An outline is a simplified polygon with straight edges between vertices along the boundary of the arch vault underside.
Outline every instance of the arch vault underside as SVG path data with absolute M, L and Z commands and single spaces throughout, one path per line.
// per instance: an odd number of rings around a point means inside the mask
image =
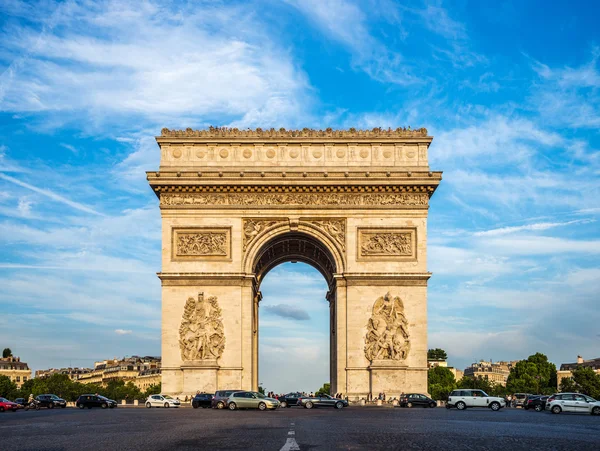
M 258 310 L 261 280 L 274 266 L 287 261 L 301 261 L 316 267 L 327 280 L 331 319 L 331 389 L 356 399 L 383 392 L 391 396 L 410 391 L 427 392 L 427 302 L 426 229 L 429 200 L 441 179 L 441 173 L 430 171 L 426 155 L 432 139 L 424 129 L 324 131 L 210 129 L 177 131 L 164 129 L 157 139 L 161 153 L 160 168 L 146 175 L 160 202 L 163 246 L 162 263 L 162 391 L 176 395 L 230 388 L 256 390 L 258 386 Z

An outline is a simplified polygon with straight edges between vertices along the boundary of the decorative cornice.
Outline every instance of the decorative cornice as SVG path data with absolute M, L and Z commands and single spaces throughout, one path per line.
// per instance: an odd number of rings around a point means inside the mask
M 213 138 L 259 138 L 263 139 L 268 138 L 362 138 L 366 139 L 383 138 L 427 137 L 427 128 L 412 129 L 408 127 L 392 129 L 374 128 L 370 130 L 358 130 L 354 128 L 350 128 L 346 130 L 336 130 L 329 128 L 322 130 L 317 130 L 306 128 L 299 130 L 288 130 L 284 128 L 277 129 L 260 129 L 262 128 L 241 130 L 237 128 L 219 127 L 209 127 L 208 129 L 202 130 L 196 130 L 189 128 L 182 130 L 173 130 L 166 128 L 161 129 L 161 137 L 184 138 L 190 137 Z

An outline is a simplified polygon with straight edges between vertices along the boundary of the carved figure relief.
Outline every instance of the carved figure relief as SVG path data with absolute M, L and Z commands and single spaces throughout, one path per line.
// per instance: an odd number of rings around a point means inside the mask
M 346 248 L 345 246 L 346 228 L 345 219 L 333 219 L 329 220 L 315 220 L 310 222 L 322 230 L 328 235 L 336 242 L 338 243 L 344 252 Z
M 358 228 L 358 246 L 357 257 L 366 259 L 411 260 L 416 259 L 416 228 L 404 228 L 400 229 L 380 228 Z
M 193 297 L 189 297 L 186 302 L 179 331 L 179 341 L 182 361 L 212 360 L 220 358 L 224 350 L 225 344 L 225 337 L 223 325 L 221 317 L 221 311 L 215 296 L 204 298 L 204 293 L 199 293 L 197 300 Z
M 410 350 L 410 336 L 408 330 L 408 322 L 404 314 L 404 307 L 401 299 L 397 296 L 392 298 L 389 292 L 377 299 L 373 306 L 372 315 L 367 324 L 367 333 L 365 339 L 365 356 L 369 361 L 378 360 L 405 360 Z
M 410 129 L 411 127 L 401 127 L 394 129 L 374 128 L 370 130 L 359 130 L 352 128 L 345 130 L 335 130 L 328 128 L 325 130 L 316 130 L 305 128 L 301 130 L 288 130 L 284 128 L 276 129 L 264 129 L 258 128 L 254 130 L 247 130 L 235 128 L 221 127 L 210 127 L 206 130 L 195 130 L 188 128 L 185 130 L 173 130 L 166 128 L 161 129 L 161 136 L 166 137 L 200 137 L 223 138 L 227 137 L 238 138 L 311 138 L 317 137 L 320 138 L 326 137 L 331 138 L 366 138 L 383 137 L 387 138 L 408 137 L 423 137 L 427 136 L 427 128 Z
M 262 232 L 266 229 L 278 223 L 283 222 L 280 220 L 273 220 L 251 219 L 243 219 L 243 230 L 244 234 L 243 245 L 243 251 L 246 251 L 247 248 L 256 237 Z
M 211 206 L 215 205 L 224 206 L 311 206 L 407 206 L 415 207 L 428 205 L 429 197 L 428 193 L 374 193 L 370 194 L 350 193 L 160 193 L 160 206 L 165 207 L 186 207 Z
M 179 228 L 175 227 L 173 230 L 172 244 L 173 254 L 173 259 L 217 259 L 230 258 L 231 243 L 231 229 L 226 227 L 222 228 Z

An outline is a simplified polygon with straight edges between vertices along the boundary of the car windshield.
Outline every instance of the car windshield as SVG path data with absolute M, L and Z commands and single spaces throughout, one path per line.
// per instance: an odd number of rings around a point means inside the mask
M 98 395 L 98 399 L 99 398 L 103 400 L 107 400 L 109 399 L 101 395 Z
M 584 395 L 585 398 L 587 402 L 597 402 L 597 400 L 593 398 L 586 395 Z
M 174 399 L 168 395 L 163 395 L 162 394 L 163 398 L 168 399 Z
M 9 402 L 7 399 L 3 398 L 0 397 L 0 402 Z
M 254 396 L 255 394 L 258 398 L 263 399 L 268 398 L 265 395 L 259 392 L 254 392 Z
M 54 395 L 50 395 L 51 400 L 52 399 L 56 399 L 54 400 L 60 399 L 58 396 Z
M 321 394 L 320 397 L 323 398 L 331 399 L 331 397 L 329 395 L 325 394 Z

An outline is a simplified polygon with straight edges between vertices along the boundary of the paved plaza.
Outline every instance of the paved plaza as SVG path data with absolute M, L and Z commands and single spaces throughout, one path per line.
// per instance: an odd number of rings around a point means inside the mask
M 600 442 L 600 418 L 587 415 L 556 415 L 511 409 L 498 412 L 471 409 L 463 412 L 441 408 L 435 409 L 366 408 L 351 407 L 342 410 L 290 408 L 264 412 L 254 411 L 222 411 L 207 409 L 158 409 L 130 408 L 79 410 L 74 409 L 8 412 L 0 414 L 0 434 L 4 450 L 143 450 L 147 451 L 204 449 L 219 450 L 245 449 L 250 450 L 388 450 L 392 449 L 415 450 L 508 450 L 523 449 L 547 451 L 557 449 L 597 450 Z

